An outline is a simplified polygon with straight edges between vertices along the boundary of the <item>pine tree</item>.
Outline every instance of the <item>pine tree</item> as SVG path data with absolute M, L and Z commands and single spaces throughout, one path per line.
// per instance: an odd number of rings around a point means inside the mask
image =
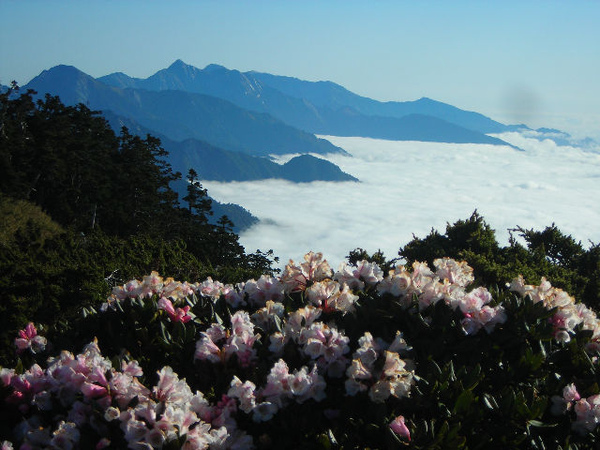
M 212 206 L 212 201 L 208 195 L 207 191 L 202 185 L 198 179 L 198 173 L 192 168 L 190 168 L 186 177 L 187 183 L 187 194 L 182 200 L 188 203 L 188 209 L 189 213 L 195 215 L 195 220 L 204 225 L 208 223 L 208 216 L 213 215 Z

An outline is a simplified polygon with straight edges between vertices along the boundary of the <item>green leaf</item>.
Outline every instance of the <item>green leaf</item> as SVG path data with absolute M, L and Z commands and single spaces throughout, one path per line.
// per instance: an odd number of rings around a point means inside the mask
M 160 325 L 161 333 L 161 337 L 164 343 L 168 345 L 169 344 L 170 344 L 172 340 L 171 335 L 167 329 L 164 323 L 161 320 Z
M 332 449 L 330 440 L 328 437 L 326 433 L 322 433 L 318 435 L 317 440 L 317 441 L 321 447 L 322 448 L 328 450 Z
M 528 426 L 531 426 L 539 428 L 553 428 L 558 426 L 558 424 L 556 423 L 552 424 L 548 424 L 537 420 L 529 420 L 527 423 Z
M 483 393 L 482 400 L 484 404 L 488 409 L 493 410 L 498 410 L 499 408 L 498 404 L 495 398 L 491 395 L 487 393 Z
M 434 374 L 437 377 L 435 378 L 441 379 L 442 371 L 438 364 L 432 359 L 430 359 L 430 363 L 431 363 Z
M 448 380 L 452 382 L 456 381 L 456 377 L 454 367 L 453 361 L 450 361 L 448 365 Z
M 453 410 L 454 414 L 461 414 L 465 413 L 470 410 L 472 404 L 476 397 L 472 391 L 466 390 L 461 393 L 455 403 Z

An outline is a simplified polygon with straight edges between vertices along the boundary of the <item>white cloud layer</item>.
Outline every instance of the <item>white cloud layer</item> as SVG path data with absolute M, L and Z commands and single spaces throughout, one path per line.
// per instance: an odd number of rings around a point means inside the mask
M 600 243 L 600 154 L 571 147 L 560 147 L 548 140 L 540 142 L 514 133 L 499 136 L 526 151 L 519 151 L 506 146 L 387 141 L 364 138 L 325 137 L 333 143 L 345 149 L 352 157 L 332 155 L 327 158 L 359 179 L 360 183 L 340 183 L 318 182 L 297 184 L 281 180 L 227 183 L 203 181 L 203 185 L 216 200 L 241 204 L 261 219 L 261 223 L 241 234 L 240 241 L 248 251 L 273 249 L 284 265 L 289 258 L 297 260 L 310 250 L 323 252 L 332 265 L 337 266 L 353 248 L 361 247 L 372 253 L 380 249 L 389 257 L 395 257 L 399 248 L 411 240 L 412 236 L 425 237 L 433 227 L 444 233 L 446 223 L 468 218 L 476 208 L 496 233 L 502 246 L 508 243 L 508 229 L 518 227 L 541 229 L 554 223 L 563 231 L 586 245 L 591 241 Z

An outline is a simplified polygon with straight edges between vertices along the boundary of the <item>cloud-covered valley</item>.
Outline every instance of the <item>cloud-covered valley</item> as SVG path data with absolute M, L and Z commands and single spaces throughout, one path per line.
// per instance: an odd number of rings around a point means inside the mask
M 337 265 L 354 248 L 361 247 L 372 253 L 380 249 L 389 257 L 395 257 L 399 248 L 407 243 L 413 236 L 424 237 L 433 228 L 443 232 L 447 223 L 468 218 L 476 208 L 495 231 L 502 246 L 508 243 L 509 229 L 516 226 L 539 229 L 554 223 L 562 230 L 587 246 L 589 241 L 600 242 L 600 153 L 557 145 L 551 140 L 540 141 L 515 133 L 504 133 L 498 137 L 524 150 L 520 151 L 507 146 L 388 141 L 364 138 L 324 137 L 336 145 L 342 147 L 352 156 L 330 155 L 327 159 L 362 181 L 337 183 L 331 182 L 295 183 L 279 180 L 225 183 L 204 181 L 210 195 L 220 201 L 237 203 L 248 209 L 262 221 L 241 234 L 240 241 L 248 251 L 273 249 L 283 264 L 290 258 L 297 260 L 308 250 L 321 251 L 332 264 Z

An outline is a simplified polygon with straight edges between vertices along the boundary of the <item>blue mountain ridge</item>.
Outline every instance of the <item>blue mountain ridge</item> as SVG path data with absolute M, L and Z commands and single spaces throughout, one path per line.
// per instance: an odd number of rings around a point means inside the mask
M 64 103 L 71 105 L 82 103 L 95 110 L 110 110 L 121 116 L 131 118 L 143 126 L 177 141 L 188 139 L 198 139 L 223 148 L 260 156 L 275 154 L 306 153 L 326 154 L 331 153 L 345 153 L 342 149 L 323 139 L 319 139 L 312 134 L 299 130 L 280 121 L 265 113 L 257 113 L 243 109 L 223 99 L 212 96 L 175 90 L 163 91 L 152 91 L 141 89 L 122 89 L 104 84 L 71 66 L 57 66 L 42 73 L 27 84 L 24 88 L 36 90 L 40 95 L 47 93 L 59 96 Z
M 127 126 L 131 132 L 141 135 L 150 134 L 160 137 L 164 148 L 170 152 L 170 162 L 176 170 L 186 173 L 190 167 L 194 167 L 201 177 L 207 180 L 239 181 L 269 178 L 281 178 L 297 181 L 357 181 L 354 177 L 344 173 L 335 165 L 325 160 L 312 157 L 303 159 L 302 164 L 290 163 L 280 166 L 265 158 L 254 156 L 281 153 L 345 153 L 341 149 L 324 140 L 286 125 L 265 114 L 254 114 L 218 98 L 175 91 L 155 92 L 111 87 L 97 81 L 88 75 L 71 66 L 62 65 L 43 72 L 23 88 L 36 90 L 40 97 L 47 93 L 59 96 L 64 103 L 72 105 L 82 103 L 93 109 L 102 111 L 117 132 L 123 126 Z M 225 214 L 235 223 L 237 232 L 258 220 L 238 205 L 214 203 L 215 218 Z M 197 140 L 198 137 L 239 150 L 238 152 L 223 150 L 210 143 Z M 174 187 L 180 194 L 185 192 L 185 183 L 175 183 Z M 259 138 L 245 139 L 251 133 Z
M 484 134 L 504 131 L 507 127 L 480 114 L 461 110 L 455 107 L 427 99 L 411 102 L 392 102 L 384 103 L 359 96 L 332 82 L 312 82 L 255 72 L 241 72 L 216 65 L 210 65 L 201 70 L 177 60 L 170 66 L 145 79 L 127 78 L 122 73 L 112 74 L 97 79 L 110 86 L 135 88 L 155 91 L 176 90 L 211 95 L 225 99 L 243 108 L 257 112 L 267 113 L 290 125 L 310 133 L 343 136 L 358 136 L 396 140 L 416 140 L 440 142 L 475 143 L 486 143 L 500 145 L 510 145 L 499 139 Z M 409 129 L 402 119 L 413 114 L 424 116 L 418 123 L 422 128 L 418 130 Z M 434 133 L 428 132 L 441 126 L 441 119 L 449 123 Z M 410 126 L 415 127 L 415 121 L 410 121 Z
M 123 125 L 128 128 L 129 132 L 143 137 L 148 134 L 152 134 L 160 139 L 163 147 L 170 153 L 169 161 L 175 171 L 186 173 L 190 168 L 194 168 L 201 180 L 220 181 L 252 181 L 266 179 L 281 179 L 297 182 L 328 181 L 358 181 L 358 179 L 344 172 L 336 165 L 326 160 L 307 154 L 294 157 L 284 164 L 275 163 L 269 158 L 254 156 L 239 152 L 225 150 L 196 139 L 188 139 L 184 141 L 174 141 L 163 135 L 157 134 L 130 119 L 118 116 L 111 111 L 106 111 L 102 114 L 117 133 Z

